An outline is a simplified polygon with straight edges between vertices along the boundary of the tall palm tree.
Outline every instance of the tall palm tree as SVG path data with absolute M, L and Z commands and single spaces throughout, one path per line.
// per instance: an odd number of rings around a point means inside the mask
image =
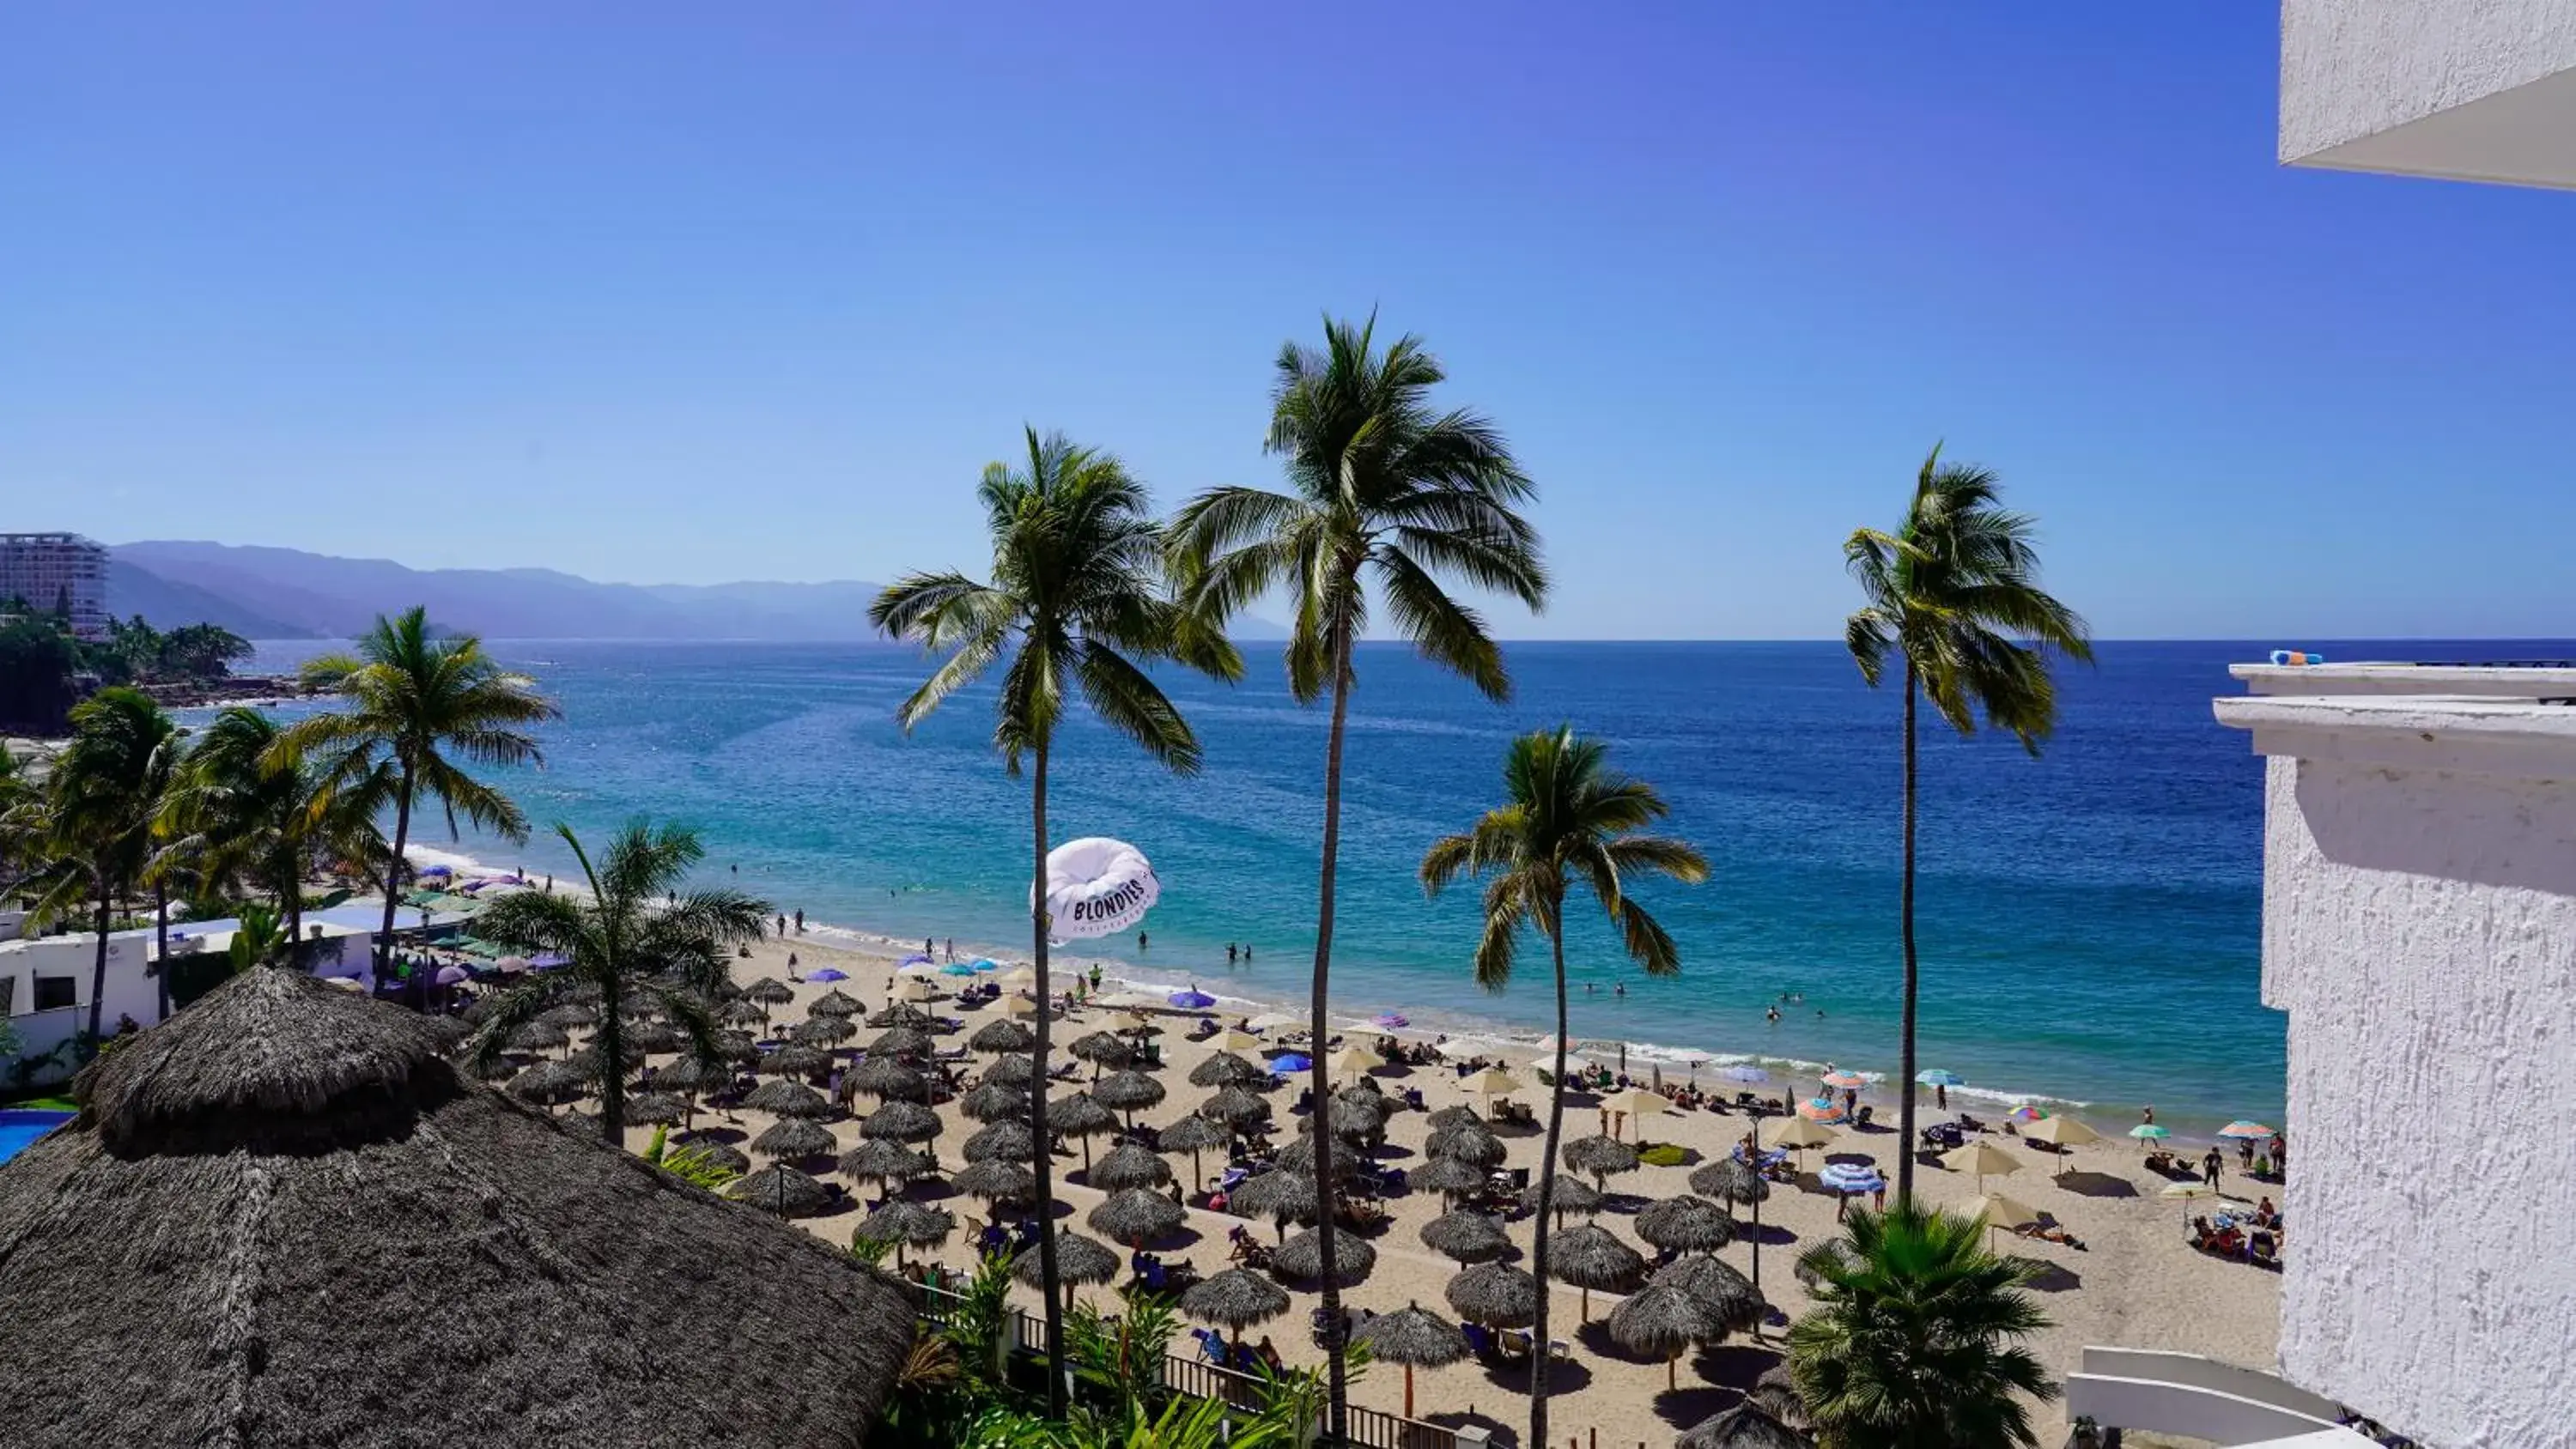
M 1435 411 L 1429 395 L 1446 373 L 1420 340 L 1408 335 L 1376 351 L 1373 316 L 1361 325 L 1327 319 L 1322 351 L 1285 344 L 1275 364 L 1274 411 L 1265 447 L 1284 459 L 1288 491 L 1223 486 L 1192 499 L 1173 523 L 1172 557 L 1186 607 L 1218 625 L 1277 586 L 1291 590 L 1295 617 L 1285 663 L 1291 691 L 1302 703 L 1330 694 L 1315 954 L 1308 1011 L 1314 1041 L 1326 1041 L 1345 736 L 1355 645 L 1367 632 L 1373 582 L 1392 625 L 1424 657 L 1465 677 L 1496 702 L 1509 697 L 1508 671 L 1482 617 L 1444 591 L 1443 575 L 1541 609 L 1548 586 L 1536 533 L 1518 511 L 1535 492 L 1495 426 L 1470 410 Z M 1328 1212 L 1318 1223 L 1329 1347 L 1329 1429 L 1346 1432 L 1346 1380 L 1334 1224 Z M 1315 1174 L 1328 1202 L 1336 1180 L 1326 1056 L 1314 1054 Z
M 339 691 L 347 707 L 307 718 L 287 729 L 278 742 L 280 764 L 291 750 L 331 760 L 334 790 L 355 789 L 390 765 L 395 826 L 383 859 L 384 905 L 376 971 L 380 979 L 391 975 L 395 924 L 413 815 L 425 796 L 443 807 L 450 836 L 458 834 L 458 818 L 517 842 L 528 836 L 526 818 L 508 796 L 468 773 L 463 764 L 510 765 L 542 763 L 541 750 L 524 728 L 557 717 L 558 711 L 527 676 L 504 670 L 472 635 L 441 637 L 431 631 L 421 606 L 394 617 L 379 616 L 353 655 L 335 654 L 306 663 L 307 681 Z
M 625 1123 L 626 1013 L 630 1001 L 648 1002 L 680 1029 L 695 1056 L 714 1061 L 717 1051 L 707 1005 L 728 978 L 732 947 L 763 938 L 772 905 L 733 888 L 681 890 L 705 851 L 693 829 L 637 821 L 623 827 L 596 864 L 569 825 L 555 826 L 586 878 L 588 897 L 524 890 L 503 895 L 476 918 L 476 931 L 485 938 L 529 953 L 555 953 L 569 959 L 565 967 L 536 975 L 497 998 L 474 1037 L 474 1062 L 487 1066 L 501 1054 L 511 1033 L 577 992 L 595 991 L 599 1022 L 591 1043 L 602 1105 L 601 1136 L 610 1146 L 622 1146 Z
M 1706 880 L 1708 865 L 1699 852 L 1679 839 L 1643 833 L 1669 809 L 1654 788 L 1608 769 L 1605 745 L 1564 728 L 1521 735 L 1510 746 L 1503 769 L 1506 803 L 1485 812 L 1467 832 L 1435 841 L 1419 867 L 1423 886 L 1434 896 L 1462 876 L 1486 877 L 1483 930 L 1474 956 L 1477 981 L 1495 992 L 1509 984 L 1523 930 L 1536 929 L 1551 949 L 1556 1018 L 1555 1055 L 1544 1151 L 1541 1159 L 1532 1268 L 1540 1288 L 1532 1340 L 1547 1344 L 1550 1300 L 1546 1224 L 1551 1221 L 1558 1168 L 1569 1030 L 1564 947 L 1565 906 L 1570 888 L 1589 890 L 1621 937 L 1625 951 L 1651 976 L 1678 972 L 1678 949 L 1666 929 L 1626 892 L 1629 878 L 1652 874 L 1693 884 Z M 1549 1445 L 1546 1353 L 1532 1361 L 1529 1445 Z
M 1025 429 L 1025 468 L 989 464 L 978 487 L 993 551 L 989 582 L 955 572 L 911 574 L 885 590 L 869 609 L 875 627 L 947 656 L 897 712 L 909 732 L 952 694 L 1000 664 L 993 740 L 1014 777 L 1025 755 L 1032 767 L 1032 919 L 1035 990 L 1042 1005 L 1050 998 L 1046 886 L 1048 774 L 1057 727 L 1076 691 L 1098 717 L 1177 774 L 1195 773 L 1202 751 L 1186 720 L 1139 663 L 1168 658 L 1227 680 L 1240 677 L 1241 659 L 1220 633 L 1173 605 L 1159 590 L 1164 535 L 1148 511 L 1145 491 L 1114 456 Z M 1061 1418 L 1066 1387 L 1061 1296 L 1053 1223 L 1042 1211 L 1038 1216 L 1051 1411 Z M 1030 1120 L 1043 1124 L 1051 1042 L 1048 1012 L 1036 1014 Z M 1051 1199 L 1050 1165 L 1038 1154 L 1034 1201 L 1042 1207 Z
M 2035 1354 L 2016 1343 L 2049 1327 L 2049 1321 L 2022 1286 L 2027 1269 L 1983 1246 L 1984 1221 L 1901 1199 L 1884 1214 L 1863 1210 L 1850 1214 L 1842 1241 L 1822 1243 L 1801 1256 L 1801 1271 L 1815 1281 L 1815 1306 L 1789 1330 L 1789 1364 L 1794 1385 L 1822 1444 L 1841 1449 L 1947 1449 L 1954 1445 L 2036 1445 L 2022 1395 L 2048 1402 L 2060 1392 Z
M 156 703 L 135 689 L 118 687 L 100 691 L 70 711 L 71 739 L 53 763 L 46 785 L 43 828 L 37 842 L 43 860 L 31 882 L 36 901 L 30 916 L 41 925 L 74 918 L 84 910 L 93 910 L 96 943 L 88 1029 L 93 1039 L 102 1035 L 104 990 L 115 904 L 138 886 L 153 855 L 154 831 L 179 745 L 175 725 Z
M 1903 659 L 1903 866 L 1900 909 L 1903 962 L 1899 1200 L 1910 1200 L 1915 1166 L 1919 973 L 1915 921 L 1918 791 L 1917 702 L 1925 698 L 1962 735 L 1973 734 L 1981 711 L 1989 724 L 2013 733 L 2034 755 L 2055 724 L 2056 699 L 2048 661 L 2052 651 L 2089 662 L 2093 656 L 2083 619 L 2039 587 L 2033 519 L 2002 507 L 1997 476 L 1984 468 L 1942 463 L 1937 445 L 1920 469 L 1907 514 L 1894 534 L 1863 527 L 1845 542 L 1846 565 L 1864 595 L 1864 606 L 1847 619 L 1846 644 L 1868 683 L 1879 685 L 1891 652 Z
M 290 958 L 303 938 L 303 881 L 321 859 L 381 859 L 388 847 L 376 820 L 394 800 L 398 778 L 390 761 L 381 759 L 368 771 L 314 759 L 285 738 L 286 729 L 258 710 L 234 706 L 221 711 L 201 731 L 165 804 L 161 828 L 170 839 L 161 857 L 186 863 L 202 880 L 229 887 L 248 886 L 274 896 Z

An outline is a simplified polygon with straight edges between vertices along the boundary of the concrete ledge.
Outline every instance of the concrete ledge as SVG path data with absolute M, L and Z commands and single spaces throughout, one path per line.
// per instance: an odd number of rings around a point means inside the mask
M 2576 668 L 2443 664 L 2358 661 L 2340 664 L 2285 666 L 2263 663 L 2230 665 L 2230 676 L 2246 684 L 2249 694 L 2261 696 L 2407 695 L 2520 699 L 2576 697 Z
M 2214 701 L 2214 715 L 2223 726 L 2250 731 L 2255 754 L 2392 768 L 2494 775 L 2537 780 L 2576 780 L 2576 706 L 2553 705 L 2527 699 L 2430 697 L 2418 695 L 2347 695 L 2322 697 L 2222 697 Z

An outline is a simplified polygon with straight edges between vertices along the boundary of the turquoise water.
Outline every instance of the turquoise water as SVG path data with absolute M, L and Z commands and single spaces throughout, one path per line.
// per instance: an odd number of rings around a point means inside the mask
M 1622 962 L 1604 928 L 1583 919 L 1570 942 L 1576 1036 L 1892 1072 L 1898 986 L 1899 698 L 1865 688 L 1836 644 L 1521 644 L 1510 651 L 1519 697 L 1499 708 L 1394 647 L 1364 649 L 1351 721 L 1335 998 L 1355 1015 L 1401 1009 L 1421 1024 L 1549 1029 L 1543 956 L 1504 994 L 1480 992 L 1466 967 L 1478 927 L 1473 892 L 1427 903 L 1413 877 L 1423 847 L 1494 801 L 1501 751 L 1513 732 L 1564 720 L 1612 740 L 1616 764 L 1659 785 L 1675 807 L 1671 827 L 1712 856 L 1710 884 L 1642 891 L 1682 944 L 1683 975 L 1649 981 Z M 2210 698 L 2234 691 L 2224 669 L 2269 647 L 2234 643 L 2107 644 L 2098 669 L 2067 673 L 2060 733 L 2037 760 L 2006 739 L 1926 733 L 1922 822 L 1922 1058 L 1996 1094 L 2038 1093 L 2101 1105 L 2108 1127 L 2146 1101 L 2167 1121 L 2277 1115 L 2282 1095 L 2283 1021 L 2258 1002 L 2261 768 L 2243 736 L 2213 723 Z M 964 696 L 908 739 L 891 716 L 925 667 L 907 647 L 501 643 L 495 651 L 537 674 L 567 712 L 546 734 L 547 766 L 508 781 L 533 820 L 600 834 L 639 811 L 696 825 L 710 848 L 709 870 L 821 921 L 1026 953 L 1027 795 L 987 748 L 989 695 Z M 1175 780 L 1087 718 L 1071 724 L 1058 754 L 1051 817 L 1056 836 L 1114 834 L 1144 848 L 1165 884 L 1145 952 L 1131 939 L 1097 945 L 1146 974 L 1253 1000 L 1299 998 L 1310 959 L 1325 715 L 1287 697 L 1272 646 L 1256 646 L 1243 685 L 1170 680 L 1207 746 L 1203 774 Z M 476 857 L 559 873 L 571 862 L 542 829 L 525 847 L 466 840 Z M 2338 657 L 2458 657 L 2416 646 L 2325 646 Z M 1784 992 L 1802 995 L 1775 1026 L 1763 1014 Z M 1252 945 L 1252 964 L 1226 965 L 1227 941 Z

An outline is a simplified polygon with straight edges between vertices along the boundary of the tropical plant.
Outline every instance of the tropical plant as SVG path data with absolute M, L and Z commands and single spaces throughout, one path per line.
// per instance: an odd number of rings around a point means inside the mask
M 1900 1198 L 1885 1214 L 1859 1209 L 1848 1215 L 1843 1239 L 1818 1245 L 1801 1256 L 1800 1272 L 1814 1282 L 1814 1308 L 1790 1328 L 1790 1375 L 1812 1426 L 1827 1449 L 1946 1449 L 1959 1445 L 2036 1445 L 2025 1400 L 2052 1401 L 2059 1391 L 2035 1354 L 2018 1344 L 2050 1324 L 2023 1285 L 2027 1268 L 1984 1247 L 1985 1222 Z
M 278 913 L 264 906 L 253 904 L 244 907 L 227 948 L 229 974 L 238 975 L 256 966 L 278 964 L 285 958 L 291 938 L 284 935 Z
M 1138 1404 L 1151 1412 L 1168 1393 L 1162 1378 L 1170 1344 L 1180 1331 L 1181 1319 L 1170 1296 L 1131 1289 L 1121 1295 L 1121 1312 L 1108 1316 L 1090 1302 L 1077 1302 L 1070 1308 L 1067 1327 L 1069 1350 L 1077 1380 L 1088 1384 L 1110 1401 Z
M 897 712 L 907 732 L 929 717 L 948 696 L 1000 665 L 993 740 L 1012 776 L 1031 760 L 1033 969 L 1038 1000 L 1050 999 L 1046 871 L 1048 775 L 1056 730 L 1076 692 L 1096 716 L 1176 774 L 1195 773 L 1202 753 L 1194 732 L 1140 663 L 1167 658 L 1225 679 L 1240 677 L 1240 659 L 1224 638 L 1172 604 L 1157 589 L 1163 534 L 1147 511 L 1145 491 L 1115 457 L 1027 428 L 1025 470 L 991 463 L 979 484 L 993 555 L 989 582 L 955 572 L 911 574 L 885 590 L 869 609 L 875 627 L 947 656 Z M 1051 1411 L 1062 1412 L 1065 1370 L 1060 1281 L 1051 1219 L 1038 1214 Z M 1051 1043 L 1048 1012 L 1034 1016 L 1036 1063 L 1030 1087 L 1032 1121 L 1043 1122 Z M 1049 1201 L 1051 1166 L 1039 1154 L 1033 1201 Z
M 1565 728 L 1522 735 L 1512 743 L 1504 762 L 1505 803 L 1485 812 L 1468 832 L 1441 838 L 1426 853 L 1419 872 L 1426 891 L 1434 896 L 1463 876 L 1486 878 L 1482 931 L 1474 957 L 1477 981 L 1495 992 L 1509 985 L 1524 930 L 1535 929 L 1550 946 L 1556 1018 L 1555 1047 L 1535 1222 L 1551 1222 L 1559 1163 L 1569 1030 L 1564 947 L 1565 907 L 1571 889 L 1588 890 L 1620 935 L 1625 952 L 1650 975 L 1667 976 L 1679 971 L 1678 949 L 1667 930 L 1627 892 L 1630 878 L 1652 875 L 1694 884 L 1705 880 L 1709 866 L 1699 852 L 1680 840 L 1644 832 L 1669 811 L 1654 787 L 1610 770 L 1604 745 Z M 1526 1444 L 1548 1445 L 1548 1365 L 1540 1354 L 1531 1371 L 1531 1425 Z M 1550 1295 L 1547 1233 L 1537 1234 L 1531 1267 L 1539 1288 L 1534 1340 L 1547 1343 Z
M 46 788 L 44 828 L 36 843 L 43 859 L 29 885 L 35 898 L 30 918 L 39 928 L 92 911 L 96 942 L 88 1028 L 93 1038 L 103 1038 L 102 1010 L 115 902 L 137 887 L 152 857 L 154 829 L 179 747 L 176 727 L 158 705 L 137 690 L 119 687 L 103 690 L 71 709 L 72 737 L 53 764 Z
M 283 919 L 285 940 L 299 952 L 303 940 L 304 878 L 324 859 L 381 859 L 387 846 L 376 822 L 395 794 L 398 778 L 390 761 L 378 760 L 373 768 L 336 767 L 315 761 L 285 738 L 285 729 L 257 710 L 235 707 L 222 710 L 200 732 L 164 808 L 161 829 L 169 839 L 160 859 L 188 863 L 204 883 L 218 889 L 255 888 L 272 896 Z
M 326 760 L 331 790 L 370 791 L 379 772 L 389 772 L 395 826 L 383 859 L 383 908 L 377 976 L 391 977 L 395 922 L 405 876 L 404 856 L 416 807 L 426 798 L 442 806 L 451 838 L 457 835 L 459 817 L 510 840 L 525 840 L 528 826 L 519 808 L 501 791 L 468 773 L 461 762 L 495 766 L 541 763 L 541 750 L 524 728 L 554 718 L 558 712 L 526 676 L 502 669 L 473 636 L 438 637 L 419 606 L 392 618 L 380 616 L 352 654 L 334 654 L 307 662 L 303 672 L 308 683 L 340 692 L 346 707 L 312 716 L 290 727 L 279 740 L 278 759 L 297 751 Z
M 740 1175 L 703 1148 L 684 1145 L 674 1149 L 668 1143 L 668 1128 L 656 1126 L 643 1155 L 646 1162 L 683 1181 L 710 1192 L 720 1191 Z
M 2082 618 L 2039 587 L 2033 519 L 2001 507 L 1998 477 L 1984 468 L 1942 463 L 1937 445 L 1920 468 L 1907 514 L 1895 533 L 1857 529 L 1844 544 L 1846 565 L 1864 595 L 1864 606 L 1847 619 L 1846 643 L 1863 676 L 1875 688 L 1892 653 L 1904 661 L 1901 924 L 1903 974 L 1900 1068 L 1901 1099 L 1898 1197 L 1910 1198 L 1914 1173 L 1919 972 L 1915 922 L 1918 800 L 1917 702 L 1924 698 L 1962 735 L 1975 733 L 1979 712 L 1993 726 L 2011 732 L 2033 755 L 2054 726 L 2057 705 L 2048 661 L 2052 652 L 2091 661 L 2088 630 Z
M 1172 561 L 1186 606 L 1216 627 L 1276 587 L 1289 589 L 1295 609 L 1285 666 L 1291 691 L 1302 703 L 1330 694 L 1316 941 L 1308 1010 L 1314 1041 L 1326 1040 L 1340 834 L 1341 778 L 1354 651 L 1372 619 L 1368 587 L 1374 583 L 1393 629 L 1427 659 L 1466 678 L 1496 702 L 1508 698 L 1510 685 L 1501 652 L 1478 613 L 1445 592 L 1443 576 L 1541 608 L 1548 588 L 1536 533 L 1517 511 L 1535 492 L 1494 425 L 1469 410 L 1436 411 L 1430 395 L 1446 374 L 1419 339 L 1408 335 L 1377 351 L 1373 316 L 1361 325 L 1327 318 L 1322 351 L 1284 344 L 1275 364 L 1273 414 L 1265 446 L 1283 459 L 1288 491 L 1222 486 L 1189 501 L 1172 524 Z M 1325 1196 L 1335 1191 L 1335 1153 L 1326 1065 L 1318 1054 L 1313 1070 L 1315 1173 Z M 1318 1224 L 1327 1321 L 1340 1324 L 1335 1225 L 1327 1213 Z M 1334 1332 L 1329 1350 L 1330 1428 L 1346 1432 L 1345 1334 Z
M 511 1033 L 577 993 L 595 993 L 599 1020 L 592 1042 L 604 1142 L 622 1146 L 625 1123 L 627 1005 L 641 999 L 678 1027 L 692 1053 L 704 1061 L 719 1059 L 707 1004 L 727 982 L 733 947 L 764 937 L 771 905 L 732 888 L 680 889 L 704 852 L 695 831 L 679 826 L 653 827 L 640 819 L 620 830 L 596 865 L 570 826 L 556 827 L 586 879 L 587 897 L 524 889 L 501 896 L 477 917 L 477 930 L 485 939 L 533 954 L 551 953 L 566 959 L 563 968 L 539 973 L 495 998 L 472 1042 L 475 1064 L 488 1067 L 501 1053 Z

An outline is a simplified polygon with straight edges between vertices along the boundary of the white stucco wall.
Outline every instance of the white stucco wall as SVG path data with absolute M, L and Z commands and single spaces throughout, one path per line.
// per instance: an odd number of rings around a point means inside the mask
M 2483 99 L 2576 66 L 2576 0 L 2285 0 L 2281 7 L 2280 158 L 2297 162 L 2337 146 Z
M 2576 709 L 2504 702 L 2337 698 L 2220 700 L 2221 721 L 2252 730 L 2267 767 L 2263 972 L 2265 1001 L 2289 1014 L 2287 1241 L 2280 1358 L 2284 1376 L 2440 1449 L 2575 1443 L 2576 1366 L 2576 1147 L 2565 1122 L 2576 1072 Z

